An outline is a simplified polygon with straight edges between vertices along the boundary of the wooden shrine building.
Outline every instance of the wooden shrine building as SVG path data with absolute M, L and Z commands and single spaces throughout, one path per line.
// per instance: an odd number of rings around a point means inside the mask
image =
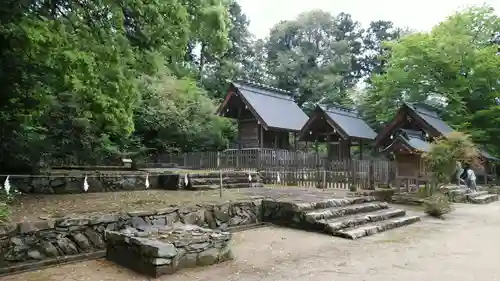
M 431 144 L 437 137 L 444 137 L 455 130 L 441 119 L 437 112 L 428 105 L 420 104 L 413 104 L 405 103 L 398 111 L 396 115 L 393 119 L 384 129 L 380 131 L 375 140 L 375 146 L 378 147 L 380 152 L 385 152 L 392 155 L 397 164 L 397 176 L 408 179 L 428 178 L 429 174 L 426 170 L 422 157 L 422 153 L 430 151 Z M 484 150 L 480 150 L 481 155 L 484 159 L 485 167 L 484 171 L 476 171 L 476 175 L 483 175 L 484 181 L 488 182 L 488 174 L 492 175 L 495 174 L 495 165 L 488 164 L 499 160 L 488 153 Z
M 305 141 L 312 142 L 316 141 L 328 144 L 328 159 L 335 160 L 351 159 L 351 146 L 356 145 L 360 147 L 360 158 L 363 158 L 363 150 L 364 145 L 373 142 L 376 136 L 375 131 L 361 118 L 357 112 L 351 109 L 336 105 L 327 108 L 318 105 L 311 116 L 303 127 L 300 134 L 300 140 Z
M 287 149 L 291 149 L 290 139 L 291 135 L 296 136 L 306 122 L 308 117 L 294 101 L 290 92 L 256 83 L 244 81 L 230 82 L 227 96 L 216 113 L 220 116 L 236 119 L 238 122 L 238 136 L 237 145 L 239 149 L 252 148 L 264 148 Z

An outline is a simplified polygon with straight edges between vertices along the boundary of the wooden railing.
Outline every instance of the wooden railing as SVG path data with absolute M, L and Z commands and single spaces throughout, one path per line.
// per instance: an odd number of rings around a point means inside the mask
M 360 188 L 371 188 L 379 184 L 388 184 L 396 177 L 390 173 L 395 170 L 391 168 L 392 162 L 385 160 L 359 160 L 355 159 L 335 160 L 328 160 L 325 153 L 308 153 L 300 151 L 295 151 L 268 149 L 229 149 L 221 152 L 195 152 L 162 156 L 160 161 L 174 164 L 185 169 L 200 170 L 250 170 L 259 171 L 267 184 L 280 185 L 293 185 L 326 187 L 347 189 L 353 187 Z

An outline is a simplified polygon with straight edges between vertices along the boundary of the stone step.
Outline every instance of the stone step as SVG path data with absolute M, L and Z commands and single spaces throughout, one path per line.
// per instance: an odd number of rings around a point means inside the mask
M 498 194 L 486 194 L 478 196 L 469 198 L 469 201 L 474 204 L 485 204 L 500 200 Z
M 249 173 L 252 177 L 260 177 L 259 173 L 253 172 L 233 172 L 229 171 L 227 172 L 222 172 L 223 177 L 243 177 L 248 178 Z M 220 176 L 220 172 L 211 172 L 207 173 L 187 173 L 187 176 L 192 179 L 197 178 L 219 178 Z M 185 177 L 186 173 L 182 173 L 180 176 L 183 178 Z
M 468 198 L 473 198 L 485 195 L 488 195 L 488 191 L 477 191 L 475 192 L 467 193 L 464 195 Z
M 191 178 L 190 181 L 192 185 L 206 185 L 219 184 L 220 182 L 220 178 Z M 223 177 L 222 181 L 225 183 L 231 184 L 236 183 L 249 183 L 248 177 Z M 252 180 L 249 182 L 259 182 L 260 178 L 256 177 L 252 177 Z M 181 181 L 185 181 L 182 178 Z
M 261 183 L 250 183 L 246 182 L 248 183 L 242 183 L 224 184 L 223 182 L 223 188 L 225 189 L 244 188 L 257 187 L 261 187 L 265 186 Z M 186 189 L 193 190 L 216 190 L 220 188 L 220 184 L 213 184 L 211 185 L 193 185 L 190 187 L 185 187 Z
M 468 197 L 468 198 L 475 197 L 482 195 L 488 194 L 488 192 L 486 191 L 478 191 L 472 192 L 466 189 L 458 189 L 456 190 L 450 191 L 449 194 L 456 195 L 462 195 Z
M 327 220 L 321 220 L 320 222 L 325 224 L 325 231 L 330 234 L 332 234 L 340 230 L 351 227 L 355 227 L 363 225 L 371 222 L 375 222 L 385 220 L 392 218 L 405 216 L 406 211 L 402 209 L 396 209 L 390 208 L 382 210 L 368 213 L 351 215 L 333 219 Z
M 324 220 L 341 217 L 343 216 L 376 211 L 383 209 L 387 209 L 389 205 L 385 202 L 367 202 L 369 203 L 356 204 L 324 209 L 309 211 L 304 214 L 305 220 L 312 223 L 320 220 Z
M 366 203 L 376 201 L 376 198 L 373 196 L 364 196 L 360 197 L 336 198 L 331 199 L 309 202 L 298 203 L 294 204 L 295 206 L 295 211 L 308 211 L 320 209 L 324 209 L 336 207 L 340 207 L 350 205 Z
M 343 229 L 332 233 L 332 235 L 344 238 L 353 240 L 359 238 L 372 235 L 383 232 L 388 230 L 407 225 L 412 224 L 421 220 L 420 216 L 406 216 L 402 217 L 393 218 L 381 221 L 373 222 L 364 225 L 359 227 L 355 227 Z
M 461 189 L 457 189 L 448 191 L 449 194 L 456 195 L 463 195 L 467 197 L 476 197 L 481 195 L 488 194 L 488 192 L 487 191 L 483 191 L 469 192 L 469 190 L 465 188 L 459 188 Z

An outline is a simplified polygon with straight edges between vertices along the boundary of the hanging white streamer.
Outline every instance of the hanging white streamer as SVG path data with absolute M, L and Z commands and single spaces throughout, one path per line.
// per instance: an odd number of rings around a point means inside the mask
M 11 188 L 9 180 L 9 177 L 11 176 L 7 176 L 4 183 L 4 189 L 8 195 L 8 192 L 9 194 Z
M 87 181 L 87 177 L 86 175 L 84 179 L 83 188 L 84 192 L 87 192 L 89 188 L 89 185 Z
M 304 174 L 304 180 L 307 180 L 307 174 Z
M 147 190 L 150 186 L 149 180 L 149 176 L 147 173 L 145 181 L 145 186 Z
M 277 183 L 280 183 L 281 181 L 280 177 L 280 173 L 278 171 L 277 176 Z
M 248 181 L 251 182 L 252 180 L 251 174 L 249 172 L 248 177 Z
M 184 180 L 185 186 L 187 186 L 189 182 L 187 174 L 185 174 Z

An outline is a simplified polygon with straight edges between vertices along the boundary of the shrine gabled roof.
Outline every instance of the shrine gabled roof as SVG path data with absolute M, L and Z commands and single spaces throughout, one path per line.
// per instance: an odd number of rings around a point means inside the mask
M 424 106 L 413 104 L 406 103 L 405 105 L 413 111 L 419 117 L 430 126 L 442 135 L 446 135 L 454 131 L 454 129 L 441 119 L 436 111 L 430 109 L 426 109 Z
M 422 152 L 429 152 L 431 147 L 431 143 L 421 139 L 421 138 L 413 136 L 407 136 L 409 137 L 401 136 L 400 135 L 401 140 L 403 140 L 407 145 L 416 150 Z
M 223 111 L 229 98 L 236 93 L 240 95 L 242 100 L 250 109 L 257 119 L 262 122 L 266 128 L 272 128 L 298 132 L 302 128 L 309 118 L 296 103 L 291 95 L 292 93 L 276 88 L 256 83 L 244 81 L 231 82 L 232 87 L 237 91 L 230 92 L 224 103 L 221 106 L 218 111 L 219 115 Z
M 376 146 L 381 145 L 382 141 L 391 135 L 401 121 L 401 116 L 404 115 L 411 117 L 421 123 L 422 127 L 432 135 L 433 137 L 444 136 L 454 131 L 454 129 L 441 119 L 439 115 L 436 111 L 425 105 L 419 104 L 404 103 L 398 111 L 396 115 L 390 123 L 384 128 L 380 131 L 376 138 Z
M 412 151 L 421 152 L 429 152 L 431 147 L 431 143 L 425 140 L 423 133 L 419 131 L 404 129 L 399 129 L 399 132 L 395 138 L 392 143 L 382 150 L 384 151 L 392 149 L 399 144 L 403 146 Z
M 376 133 L 359 115 L 356 111 L 340 106 L 329 106 L 328 108 L 319 106 L 326 114 L 333 123 L 338 126 L 337 130 L 338 129 L 345 133 L 348 138 L 352 138 L 372 140 L 376 137 Z
M 492 155 L 487 151 L 483 149 L 479 149 L 481 150 L 479 151 L 482 156 L 487 159 L 490 160 L 497 162 L 500 162 L 500 158 L 498 158 Z

